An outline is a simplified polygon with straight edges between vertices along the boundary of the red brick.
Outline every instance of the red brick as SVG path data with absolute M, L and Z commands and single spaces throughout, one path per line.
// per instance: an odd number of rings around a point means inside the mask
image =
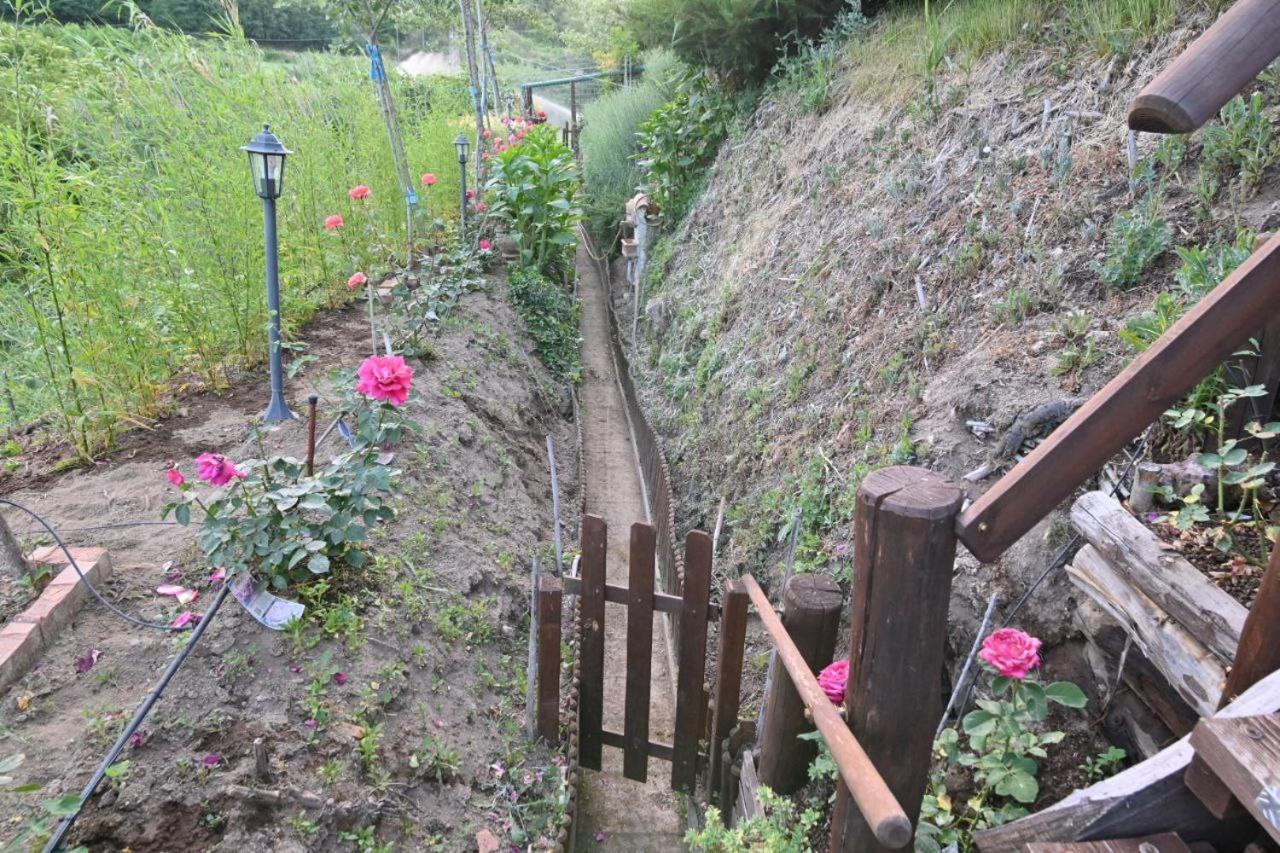
M 15 621 L 0 629 L 0 689 L 5 688 L 24 675 L 35 662 L 43 646 L 41 631 L 38 625 Z
M 83 600 L 85 593 L 84 588 L 78 585 L 56 585 L 50 584 L 41 595 L 20 614 L 14 618 L 14 622 L 25 622 L 39 625 L 45 642 L 51 642 L 69 622 Z

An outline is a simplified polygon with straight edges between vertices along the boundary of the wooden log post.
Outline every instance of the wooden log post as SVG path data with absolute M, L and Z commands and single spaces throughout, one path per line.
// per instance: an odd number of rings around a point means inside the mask
M 729 748 L 728 739 L 738 720 L 741 697 L 741 684 L 745 650 L 748 596 L 741 582 L 733 581 L 726 586 L 722 599 L 721 619 L 719 631 L 719 648 L 710 752 L 710 765 L 707 782 L 708 799 L 719 796 L 721 789 L 721 778 L 725 770 L 725 755 Z M 731 809 L 731 804 L 721 800 L 722 813 Z
M 656 534 L 653 525 L 636 522 L 631 528 L 628 595 L 624 730 L 625 738 L 623 772 L 626 778 L 642 782 L 647 781 L 654 601 L 654 565 Z
M 941 678 L 951 581 L 956 547 L 955 521 L 963 500 L 960 488 L 936 473 L 913 467 L 889 467 L 869 474 L 858 491 L 854 525 L 855 551 L 849 681 L 845 699 L 848 725 L 914 826 L 927 782 L 934 733 L 943 705 Z M 889 849 L 877 841 L 867 820 L 855 808 L 846 785 L 840 784 L 832 819 L 831 850 L 867 853 Z
M 764 700 L 763 729 L 760 736 L 758 773 L 760 782 L 780 794 L 792 794 L 808 782 L 808 768 L 817 754 L 817 742 L 799 739 L 800 735 L 814 728 L 806 719 L 804 704 L 781 662 L 775 656 L 769 676 L 769 692 Z M 832 661 L 839 628 L 843 596 L 838 584 L 828 576 L 807 574 L 791 577 L 783 591 L 783 624 L 811 670 L 816 673 Z
M 538 695 L 537 729 L 539 736 L 550 746 L 557 746 L 559 740 L 562 592 L 561 580 L 545 575 L 539 579 L 538 598 Z
M 683 605 L 681 610 L 678 654 L 679 660 L 671 784 L 673 790 L 691 794 L 695 792 L 699 757 L 698 745 L 703 729 L 702 704 L 712 557 L 710 536 L 703 531 L 693 530 L 686 537 L 685 585 Z
M 581 535 L 582 556 L 580 563 L 582 582 L 579 597 L 580 640 L 579 654 L 581 678 L 579 692 L 579 762 L 582 767 L 598 771 L 602 769 L 605 636 L 605 593 L 607 569 L 607 525 L 603 518 L 588 514 L 582 518 Z

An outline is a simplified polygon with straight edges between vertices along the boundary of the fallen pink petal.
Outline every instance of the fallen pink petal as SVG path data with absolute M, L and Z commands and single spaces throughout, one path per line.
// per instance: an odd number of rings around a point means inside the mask
M 186 588 L 180 585 L 174 584 L 164 584 L 159 586 L 155 590 L 156 594 L 167 596 L 177 596 L 184 592 Z
M 90 649 L 86 654 L 77 658 L 76 663 L 76 671 L 82 674 L 88 672 L 96 663 L 99 659 L 101 652 L 97 649 Z
M 192 611 L 182 611 L 169 625 L 170 628 L 177 629 L 185 628 L 193 625 L 199 622 L 200 616 Z
M 221 755 L 217 753 L 209 753 L 202 760 L 202 765 L 207 768 L 211 768 L 221 764 L 223 759 Z
M 175 596 L 181 605 L 187 605 L 196 600 L 199 596 L 199 591 L 192 589 L 184 589 Z
M 340 686 L 346 684 L 348 680 L 346 673 L 338 672 L 334 674 L 332 679 L 334 683 Z
M 136 749 L 144 745 L 148 736 L 144 731 L 135 731 L 129 738 L 128 744 L 131 748 Z
M 217 568 L 209 577 L 209 583 L 217 583 L 225 580 L 227 575 L 225 568 Z

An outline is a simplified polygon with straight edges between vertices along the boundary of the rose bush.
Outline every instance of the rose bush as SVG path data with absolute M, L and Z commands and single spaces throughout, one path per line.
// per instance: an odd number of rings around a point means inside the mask
M 190 524 L 194 509 L 204 515 L 198 543 L 212 567 L 223 571 L 226 579 L 246 571 L 264 577 L 277 589 L 329 570 L 336 562 L 359 568 L 367 560 L 362 549 L 370 528 L 395 516 L 386 499 L 397 471 L 377 462 L 383 447 L 397 442 L 412 423 L 398 413 L 412 387 L 413 371 L 400 356 L 368 358 L 361 366 L 344 410 L 354 418 L 352 448 L 310 476 L 301 461 L 283 456 L 235 462 L 221 454 L 203 453 L 194 461 L 197 477 L 209 486 L 223 491 L 201 496 L 176 465 L 169 465 L 165 478 L 179 491 L 179 498 L 164 508 L 164 517 L 172 516 L 182 525 Z

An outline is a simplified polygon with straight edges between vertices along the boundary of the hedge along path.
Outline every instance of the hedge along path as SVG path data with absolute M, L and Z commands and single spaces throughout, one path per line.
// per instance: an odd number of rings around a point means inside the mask
M 581 245 L 576 263 L 581 285 L 583 353 L 582 417 L 585 467 L 586 512 L 602 516 L 608 525 L 607 582 L 628 587 L 630 559 L 628 533 L 633 522 L 646 520 L 645 498 L 636 453 L 609 345 L 608 294 L 600 270 Z M 576 832 L 577 850 L 682 850 L 683 826 L 667 772 L 650 772 L 646 784 L 624 779 L 622 750 L 604 750 L 602 772 L 583 772 Z M 626 689 L 627 612 L 624 605 L 606 604 L 603 717 L 606 728 L 622 732 Z M 654 622 L 651 660 L 650 739 L 671 743 L 674 731 L 673 677 L 666 652 L 661 623 Z

